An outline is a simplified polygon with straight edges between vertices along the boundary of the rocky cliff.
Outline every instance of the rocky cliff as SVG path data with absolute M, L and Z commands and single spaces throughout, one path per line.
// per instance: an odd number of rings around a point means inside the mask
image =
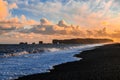
M 55 39 L 51 42 L 54 44 L 89 44 L 100 43 L 113 42 L 113 40 L 109 39 L 102 39 L 88 38 L 77 38 L 75 39 L 69 39 L 59 40 Z

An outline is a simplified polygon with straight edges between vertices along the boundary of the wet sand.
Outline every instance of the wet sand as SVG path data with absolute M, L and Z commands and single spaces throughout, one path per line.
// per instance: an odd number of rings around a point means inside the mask
M 82 60 L 78 61 L 65 63 L 60 65 L 54 66 L 54 69 L 49 71 L 51 72 L 50 73 L 46 73 L 30 75 L 22 77 L 21 77 L 17 80 L 120 80 L 120 44 L 116 43 L 118 44 L 111 44 L 100 47 L 95 48 L 97 49 L 85 51 L 77 55 L 74 56 L 78 57 L 83 58 Z

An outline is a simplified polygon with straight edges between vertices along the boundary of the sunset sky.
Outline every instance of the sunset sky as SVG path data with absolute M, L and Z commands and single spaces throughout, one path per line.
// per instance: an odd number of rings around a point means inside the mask
M 52 39 L 57 39 L 76 38 L 110 38 L 115 40 L 116 41 L 120 41 L 120 0 L 0 0 L 0 44 L 5 44 L 10 43 L 10 44 L 14 43 L 18 43 L 22 41 L 25 42 L 29 42 L 29 43 L 41 41 L 41 40 L 47 43 L 52 41 Z

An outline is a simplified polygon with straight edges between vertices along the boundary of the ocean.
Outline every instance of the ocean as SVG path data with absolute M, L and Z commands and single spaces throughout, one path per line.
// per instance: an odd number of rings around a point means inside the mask
M 61 44 L 42 44 L 40 45 L 0 45 L 0 80 L 6 80 L 17 79 L 19 77 L 27 75 L 35 74 L 40 73 L 49 72 L 49 69 L 53 69 L 53 66 L 58 65 L 64 63 L 80 60 L 82 58 L 78 58 L 74 57 L 75 54 L 79 54 L 79 53 L 86 50 L 93 49 L 97 46 L 101 46 L 105 44 L 89 44 L 85 45 L 75 44 L 67 44 L 69 45 Z

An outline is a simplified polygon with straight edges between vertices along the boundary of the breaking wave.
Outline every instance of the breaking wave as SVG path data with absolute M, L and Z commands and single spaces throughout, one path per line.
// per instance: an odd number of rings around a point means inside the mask
M 1 58 L 4 57 L 2 58 L 7 57 L 19 56 L 29 54 L 39 54 L 47 52 L 54 52 L 62 50 L 63 49 L 55 48 L 45 48 L 41 49 L 32 49 L 28 51 L 27 50 L 25 51 L 26 50 L 18 52 L 7 53 L 0 55 Z
M 97 46 L 101 46 L 104 44 L 95 44 L 91 45 L 70 45 L 68 46 L 60 45 L 56 47 L 57 46 L 51 47 L 52 46 L 48 47 L 41 47 L 35 48 L 33 47 L 29 49 L 21 50 L 16 50 L 20 52 L 14 52 L 13 50 L 13 53 L 7 53 L 1 56 L 7 57 L 5 58 L 0 58 L 0 79 L 2 80 L 6 80 L 15 79 L 21 76 L 23 76 L 33 74 L 40 73 L 49 72 L 49 69 L 53 69 L 53 66 L 56 65 L 64 63 L 69 62 L 80 60 L 80 58 L 73 57 L 74 55 L 79 53 L 85 50 L 92 49 L 96 47 Z
M 35 48 L 27 50 L 23 50 L 19 51 L 19 49 L 17 53 L 16 51 L 5 53 L 4 55 L 4 53 L 0 55 L 1 58 L 8 57 L 18 56 L 30 54 L 41 54 L 49 52 L 62 52 L 60 51 L 64 52 L 65 51 L 66 53 L 67 50 L 71 51 L 69 50 L 73 51 L 77 51 L 75 50 L 79 49 L 79 51 L 82 50 L 86 49 L 85 50 L 88 48 L 90 49 L 90 46 L 92 49 L 93 45 L 89 45 L 85 46 L 86 45 L 81 46 L 83 45 L 79 45 L 75 46 L 77 45 L 71 45 L 73 46 L 62 47 L 64 46 L 57 48 L 53 47 L 55 48 Z M 94 46 L 98 46 L 98 44 L 94 44 Z

